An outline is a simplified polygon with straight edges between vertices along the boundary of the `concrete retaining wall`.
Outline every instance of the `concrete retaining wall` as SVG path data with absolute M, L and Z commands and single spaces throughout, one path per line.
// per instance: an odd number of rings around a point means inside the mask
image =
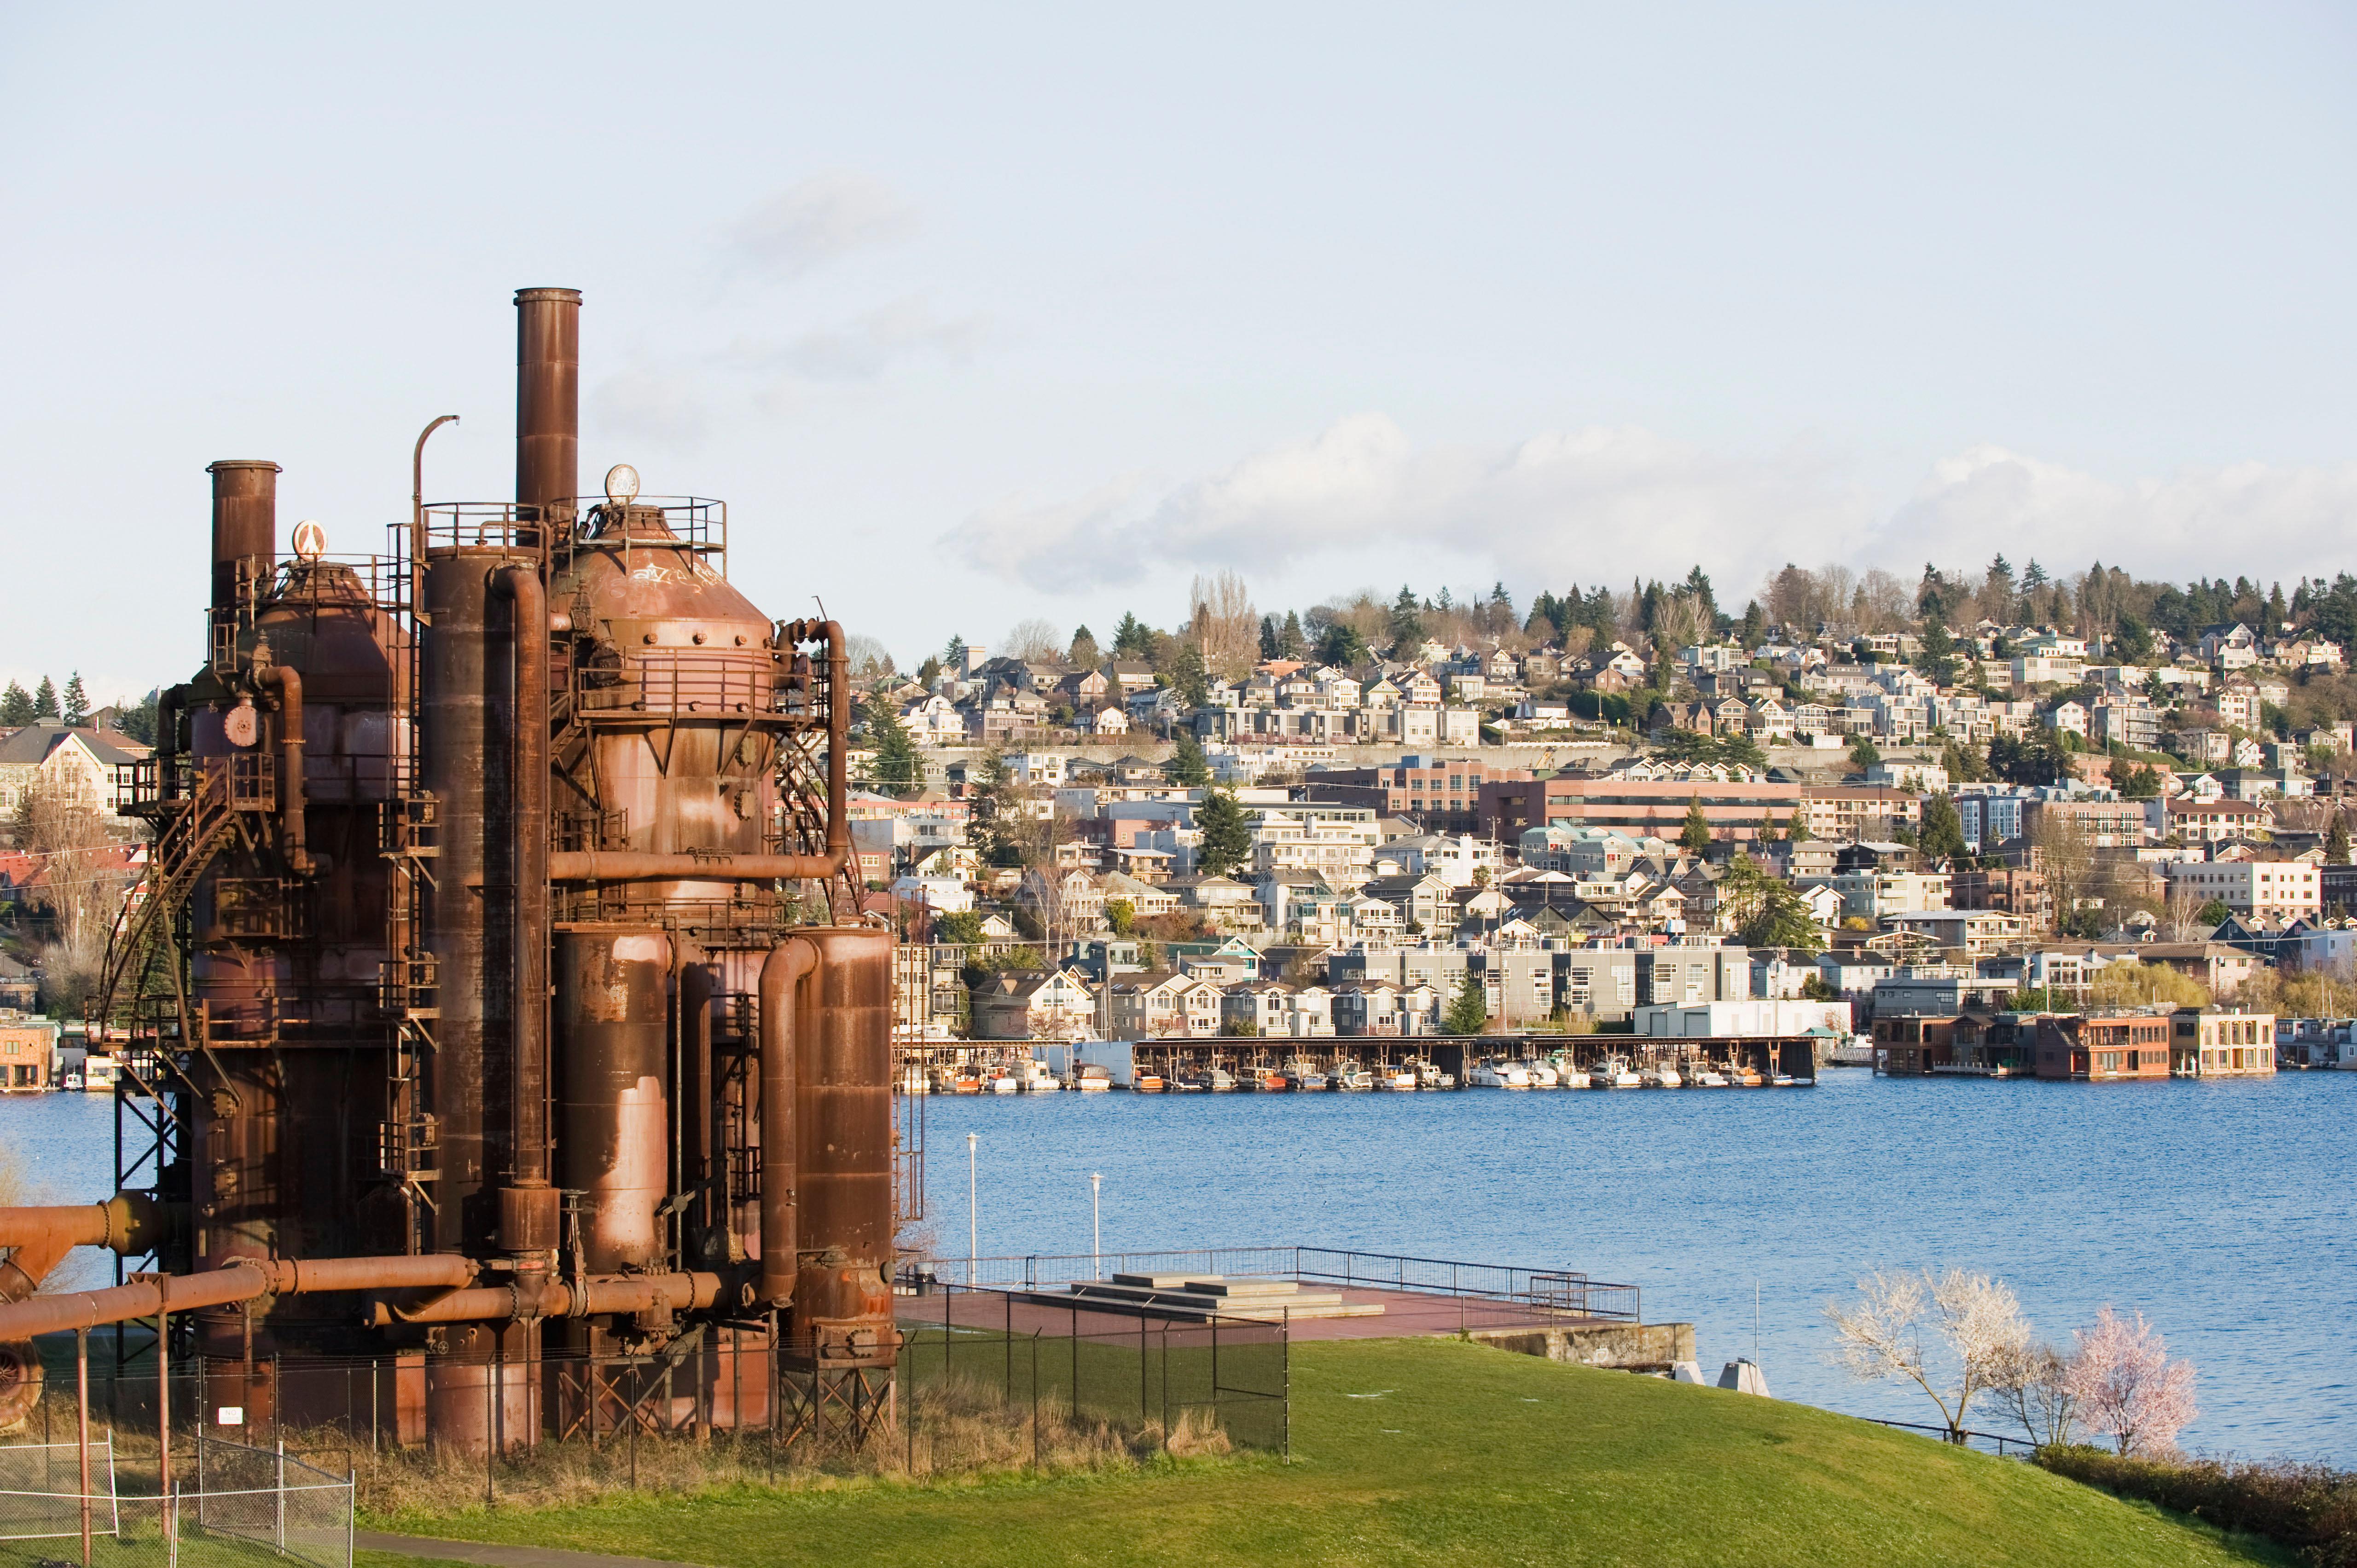
M 1523 1329 L 1476 1330 L 1470 1338 L 1508 1350 L 1566 1363 L 1620 1369 L 1667 1372 L 1678 1361 L 1693 1361 L 1695 1357 L 1695 1329 L 1690 1322 L 1650 1325 L 1612 1325 Z

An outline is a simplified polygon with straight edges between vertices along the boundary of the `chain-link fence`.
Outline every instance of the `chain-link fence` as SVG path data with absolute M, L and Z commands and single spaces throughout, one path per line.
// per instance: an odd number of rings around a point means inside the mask
M 337 1477 L 276 1451 L 217 1441 L 201 1444 L 190 1472 L 171 1476 L 167 1491 L 158 1472 L 133 1472 L 134 1490 L 120 1487 L 112 1435 L 89 1444 L 89 1487 L 82 1487 L 82 1453 L 71 1443 L 0 1446 L 0 1564 L 48 1568 L 70 1559 L 100 1568 L 168 1568 L 287 1559 L 318 1568 L 351 1568 L 354 1487 L 350 1477 Z
M 1008 1406 L 1031 1408 L 1035 1433 L 1043 1415 L 1132 1426 L 1165 1444 L 1216 1432 L 1234 1446 L 1285 1452 L 1289 1436 L 1288 1335 L 1285 1323 L 1212 1316 L 1201 1321 L 1104 1312 L 1009 1292 L 941 1283 L 931 1296 L 903 1300 L 899 1371 L 908 1441 L 921 1429 L 928 1400 L 987 1395 Z

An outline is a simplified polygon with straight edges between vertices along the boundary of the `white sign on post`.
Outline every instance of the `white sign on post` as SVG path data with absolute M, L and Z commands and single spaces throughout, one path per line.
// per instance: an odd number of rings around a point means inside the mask
M 244 1408 L 241 1406 L 221 1406 L 217 1409 L 217 1424 L 224 1426 L 242 1426 L 244 1423 Z

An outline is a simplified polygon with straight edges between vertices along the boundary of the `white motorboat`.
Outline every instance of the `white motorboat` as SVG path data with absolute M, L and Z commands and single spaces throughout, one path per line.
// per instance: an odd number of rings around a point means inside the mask
M 1417 1075 L 1412 1068 L 1387 1069 L 1383 1076 L 1383 1089 L 1397 1092 L 1415 1092 L 1418 1088 Z
M 1211 1092 L 1233 1092 L 1237 1088 L 1237 1080 L 1233 1075 L 1221 1068 L 1213 1067 L 1209 1072 L 1209 1088 Z
M 1340 1090 L 1351 1092 L 1371 1091 L 1375 1088 L 1374 1076 L 1370 1070 L 1354 1062 L 1346 1062 L 1339 1065 L 1335 1076 L 1335 1087 Z
M 1421 1088 L 1431 1090 L 1454 1090 L 1457 1086 L 1455 1075 L 1442 1071 L 1428 1060 L 1419 1059 L 1414 1064 Z
M 1664 1064 L 1645 1069 L 1641 1075 L 1641 1086 L 1648 1089 L 1657 1088 L 1674 1089 L 1682 1087 L 1684 1080 L 1680 1071 L 1674 1066 Z
M 1532 1088 L 1530 1076 L 1522 1064 L 1492 1058 L 1477 1063 L 1470 1072 L 1470 1081 L 1475 1086 L 1523 1090 Z
M 1532 1086 L 1536 1089 L 1552 1090 L 1561 1087 L 1561 1076 L 1551 1063 L 1542 1060 L 1526 1059 L 1521 1064 Z
M 1073 1087 L 1081 1092 L 1098 1092 L 1108 1091 L 1114 1087 L 1110 1069 L 1101 1065 L 1083 1065 L 1076 1070 Z
M 1043 1062 L 1035 1060 L 1027 1064 L 1021 1079 L 1021 1090 L 1026 1092 L 1039 1093 L 1061 1091 L 1062 1085 Z
M 1723 1089 L 1730 1086 L 1729 1081 L 1724 1074 L 1713 1069 L 1706 1067 L 1697 1070 L 1693 1079 L 1694 1087 Z
M 988 1091 L 993 1094 L 1015 1094 L 1022 1090 L 1022 1079 L 1012 1073 L 997 1072 L 991 1077 L 987 1084 Z
M 1595 1089 L 1631 1089 L 1641 1087 L 1641 1079 L 1624 1060 L 1615 1058 L 1600 1062 L 1588 1075 L 1589 1087 Z

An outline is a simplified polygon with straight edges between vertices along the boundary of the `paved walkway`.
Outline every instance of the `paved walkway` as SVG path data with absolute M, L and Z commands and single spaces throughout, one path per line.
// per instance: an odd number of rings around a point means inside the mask
M 484 1564 L 489 1568 L 683 1568 L 679 1563 L 654 1559 L 594 1553 L 551 1548 L 499 1544 L 425 1538 L 356 1530 L 352 1541 L 357 1549 L 419 1558 Z

